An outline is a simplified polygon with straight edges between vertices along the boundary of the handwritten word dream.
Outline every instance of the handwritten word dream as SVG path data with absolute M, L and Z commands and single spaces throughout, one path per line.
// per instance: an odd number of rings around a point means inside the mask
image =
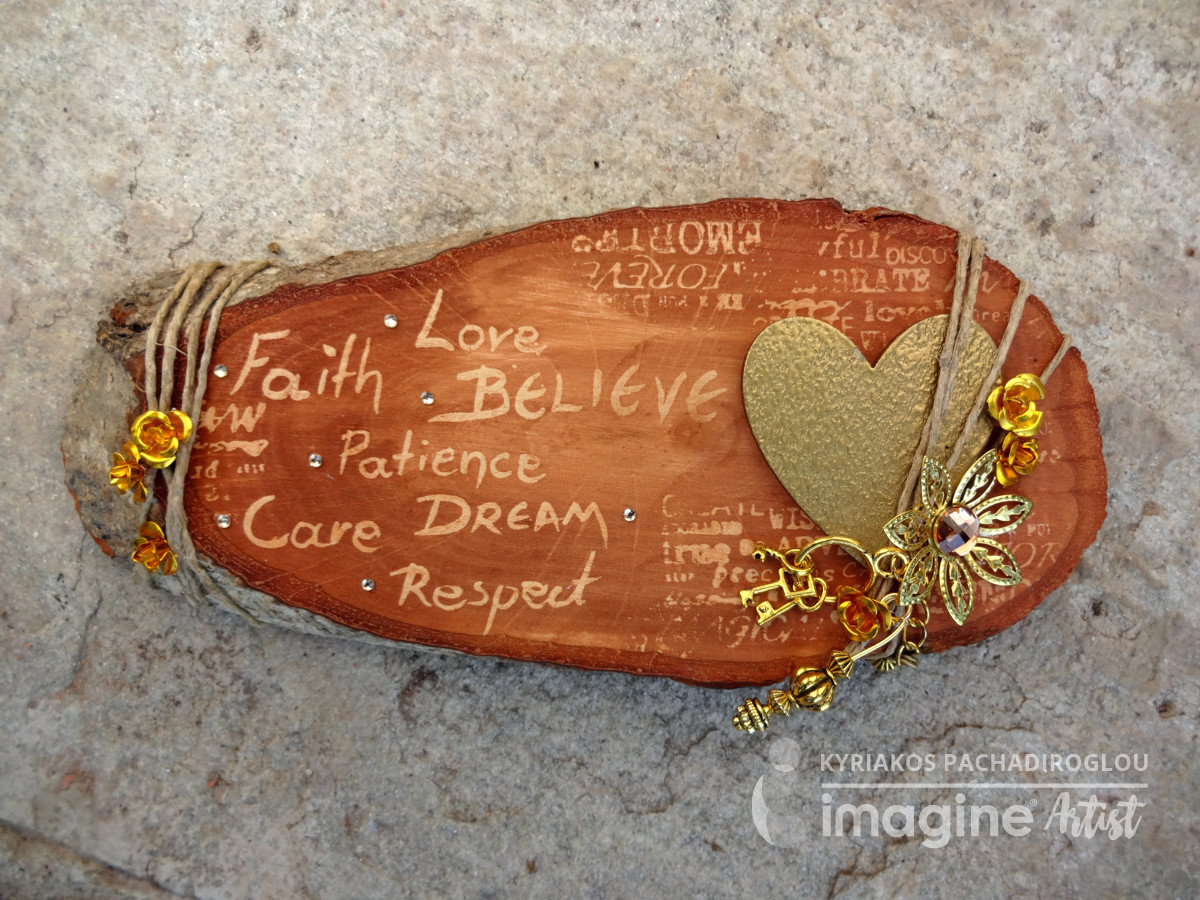
M 487 501 L 474 505 L 459 496 L 446 494 L 433 494 L 417 498 L 417 503 L 430 505 L 424 527 L 413 533 L 417 536 L 444 536 L 462 531 L 470 524 L 472 533 L 482 528 L 498 535 L 502 534 L 500 525 L 502 517 L 504 526 L 511 531 L 523 531 L 531 528 L 535 533 L 552 526 L 555 533 L 577 521 L 581 528 L 594 518 L 604 546 L 608 546 L 608 528 L 602 512 L 596 502 L 590 502 L 585 508 L 572 499 L 561 517 L 549 501 L 541 501 L 535 514 L 530 514 L 530 501 L 519 501 L 512 505 L 505 516 L 504 509 L 498 502 Z M 444 507 L 448 515 L 442 513 Z

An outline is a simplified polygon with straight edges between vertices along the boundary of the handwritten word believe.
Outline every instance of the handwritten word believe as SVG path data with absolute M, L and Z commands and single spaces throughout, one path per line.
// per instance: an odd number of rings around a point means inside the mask
M 547 387 L 537 386 L 543 375 L 537 371 L 524 379 L 514 396 L 507 388 L 507 376 L 503 371 L 486 365 L 457 374 L 458 381 L 476 381 L 473 409 L 440 414 L 430 418 L 430 422 L 465 422 L 495 418 L 513 411 L 522 418 L 535 421 L 546 413 L 572 413 L 581 411 L 584 406 L 564 401 L 564 385 L 562 373 L 555 373 L 555 393 L 548 408 L 544 403 L 536 406 L 530 405 L 547 394 Z M 645 383 L 632 383 L 640 367 L 634 363 L 621 373 L 607 392 L 611 412 L 623 417 L 634 414 L 639 408 L 640 399 L 626 400 L 646 387 Z M 703 405 L 726 392 L 725 387 L 706 392 L 705 387 L 719 376 L 717 370 L 708 370 L 693 381 L 685 401 L 687 414 L 696 422 L 707 422 L 717 417 L 716 411 L 702 411 Z M 687 377 L 688 372 L 680 372 L 667 389 L 658 375 L 654 377 L 657 393 L 657 406 L 660 422 L 665 422 Z M 603 369 L 594 369 L 590 407 L 597 408 L 605 397 Z

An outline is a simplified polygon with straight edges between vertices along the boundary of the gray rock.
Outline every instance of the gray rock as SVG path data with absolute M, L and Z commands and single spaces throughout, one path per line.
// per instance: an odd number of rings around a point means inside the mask
M 1191 4 L 881 4 L 578 3 L 525 9 L 510 3 L 282 4 L 243 11 L 218 2 L 86 4 L 4 8 L 0 304 L 3 588 L 0 609 L 0 894 L 17 897 L 178 895 L 195 897 L 777 895 L 1192 896 L 1200 890 L 1195 851 L 1198 822 L 1197 485 L 1190 469 L 1200 426 L 1195 380 L 1198 364 L 1197 44 L 1200 16 Z M 1075 575 L 1024 622 L 983 644 L 940 655 L 894 677 L 856 676 L 828 713 L 785 722 L 758 741 L 728 728 L 736 696 L 651 680 L 431 653 L 252 626 L 224 612 L 189 607 L 87 537 L 63 483 L 60 432 L 80 380 L 110 377 L 93 365 L 95 324 L 130 285 L 197 260 L 259 258 L 277 241 L 285 264 L 632 205 L 668 205 L 736 195 L 835 196 L 849 208 L 885 205 L 981 234 L 996 257 L 1031 282 L 1085 355 L 1099 402 L 1112 487 L 1109 519 Z M 1058 793 L 1031 783 L 1115 779 L 1115 774 L 936 772 L 938 780 L 1013 780 L 1022 788 L 964 790 L 964 805 L 1038 803 L 1029 835 L 954 838 L 937 850 L 916 837 L 822 836 L 822 783 L 894 776 L 821 770 L 822 754 L 1136 754 L 1148 756 L 1137 834 L 1113 840 L 1042 829 Z M 864 790 L 830 789 L 840 802 L 955 805 L 956 788 Z M 761 777 L 767 803 L 800 846 L 769 846 L 753 825 L 752 794 Z M 120 427 L 99 407 L 93 431 L 74 437 L 107 454 Z M 1120 800 L 1128 789 L 1083 789 L 1074 799 Z

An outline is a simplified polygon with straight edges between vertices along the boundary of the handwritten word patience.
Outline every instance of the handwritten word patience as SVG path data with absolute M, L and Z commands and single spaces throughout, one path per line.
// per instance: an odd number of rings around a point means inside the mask
M 545 472 L 537 472 L 542 464 L 538 456 L 528 453 L 515 454 L 505 451 L 484 453 L 477 450 L 460 450 L 450 446 L 431 451 L 422 449 L 413 451 L 414 434 L 412 429 L 406 430 L 399 452 L 384 456 L 374 455 L 358 457 L 370 448 L 372 437 L 369 431 L 351 428 L 342 434 L 343 447 L 339 457 L 339 474 L 345 474 L 348 461 L 354 456 L 359 475 L 368 479 L 399 477 L 427 471 L 439 477 L 463 476 L 469 478 L 474 474 L 476 487 L 481 487 L 486 476 L 499 480 L 515 476 L 521 483 L 534 484 L 545 477 Z M 421 448 L 427 447 L 430 441 L 420 440 Z

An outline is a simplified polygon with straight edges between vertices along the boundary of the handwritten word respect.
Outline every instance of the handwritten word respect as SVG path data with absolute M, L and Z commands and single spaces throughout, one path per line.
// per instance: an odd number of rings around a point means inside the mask
M 504 585 L 486 586 L 482 580 L 475 581 L 472 586 L 473 596 L 460 584 L 438 584 L 431 587 L 432 574 L 428 568 L 415 562 L 391 572 L 392 577 L 404 576 L 396 604 L 403 607 L 408 601 L 419 602 L 425 606 L 451 612 L 468 607 L 489 606 L 488 616 L 482 634 L 489 634 L 498 612 L 510 609 L 520 601 L 528 608 L 534 610 L 562 608 L 573 604 L 583 606 L 585 588 L 601 579 L 590 575 L 596 556 L 596 551 L 590 551 L 580 576 L 565 586 L 551 586 L 539 581 L 523 580 L 517 585 Z

